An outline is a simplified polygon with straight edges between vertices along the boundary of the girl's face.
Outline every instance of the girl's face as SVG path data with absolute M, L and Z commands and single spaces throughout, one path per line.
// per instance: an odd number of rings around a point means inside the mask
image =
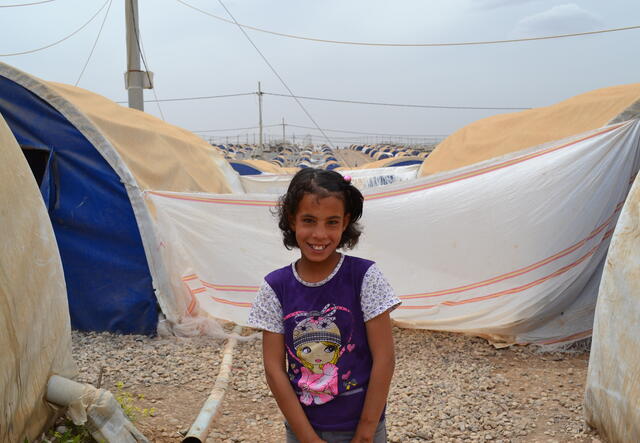
M 328 342 L 311 342 L 300 346 L 297 350 L 297 355 L 312 365 L 323 365 L 332 361 L 333 361 L 339 349 L 338 345 Z
M 290 225 L 294 232 L 298 246 L 304 259 L 316 263 L 323 263 L 332 257 L 349 222 L 349 215 L 344 213 L 344 204 L 342 200 L 334 196 L 319 197 L 313 194 L 305 194 L 298 205 L 298 210 Z

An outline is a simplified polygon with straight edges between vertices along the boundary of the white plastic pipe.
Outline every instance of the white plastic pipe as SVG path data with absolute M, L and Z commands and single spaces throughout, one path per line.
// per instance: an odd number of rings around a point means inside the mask
M 46 399 L 50 402 L 62 406 L 69 406 L 74 401 L 78 400 L 82 395 L 85 389 L 83 384 L 79 383 L 57 375 L 50 376 L 47 386 Z
M 76 382 L 54 374 L 49 380 L 47 386 L 46 399 L 50 402 L 67 408 L 67 415 L 77 425 L 83 424 L 89 421 L 92 436 L 98 441 L 104 441 L 110 443 L 149 443 L 143 434 L 135 428 L 125 415 L 116 399 L 109 391 L 96 388 L 90 385 Z
M 219 373 L 217 377 L 213 388 L 209 396 L 205 402 L 198 416 L 192 425 L 188 433 L 182 441 L 184 443 L 201 443 L 206 440 L 210 427 L 218 412 L 227 388 L 233 359 L 233 350 L 238 340 L 233 335 L 239 335 L 241 331 L 241 326 L 237 326 L 233 329 L 233 333 L 226 344 L 223 353 L 223 357 Z

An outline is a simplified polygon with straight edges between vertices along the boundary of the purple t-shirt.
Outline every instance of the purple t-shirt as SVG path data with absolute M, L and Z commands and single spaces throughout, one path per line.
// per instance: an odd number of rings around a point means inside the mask
M 398 305 L 399 301 L 372 261 L 343 255 L 335 270 L 329 277 L 318 284 L 304 282 L 297 276 L 294 266 L 286 266 L 267 275 L 264 280 L 277 300 L 269 304 L 268 300 L 260 300 L 260 293 L 249 317 L 250 324 L 284 334 L 287 357 L 287 371 L 293 387 L 312 426 L 319 431 L 353 431 L 357 426 L 363 406 L 371 369 L 372 361 L 366 334 L 365 321 L 373 318 L 371 312 L 363 313 L 363 302 L 367 311 L 376 311 L 374 316 Z M 270 312 L 281 317 L 282 328 L 264 327 Z M 367 302 L 362 301 L 363 282 L 367 293 Z M 367 308 L 366 302 L 375 305 Z

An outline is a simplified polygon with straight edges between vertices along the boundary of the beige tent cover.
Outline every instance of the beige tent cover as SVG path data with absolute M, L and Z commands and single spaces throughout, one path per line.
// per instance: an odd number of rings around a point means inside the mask
M 266 173 L 281 174 L 285 173 L 282 167 L 264 160 L 254 159 L 248 159 L 244 160 L 233 160 L 234 162 L 239 163 L 245 163 L 261 171 Z
M 593 331 L 593 335 L 585 396 L 585 412 L 587 421 L 611 442 L 640 442 L 640 234 L 640 178 L 636 178 L 622 211 L 610 244 L 603 276 L 600 284 Z
M 393 157 L 375 161 L 364 164 L 355 168 L 356 169 L 373 169 L 393 166 L 397 163 L 408 162 L 406 161 L 416 160 L 422 162 L 423 160 L 422 158 L 415 156 L 402 156 L 398 157 Z
M 4 120 L 0 115 L 0 224 L 2 231 L 0 238 L 0 332 L 0 348 L 2 352 L 0 359 L 0 443 L 22 442 L 27 437 L 31 442 L 41 433 L 54 412 L 44 401 L 47 381 L 53 373 L 72 378 L 76 372 L 71 356 L 70 324 L 63 271 L 57 246 L 47 212 L 31 170 Z
M 231 188 L 219 163 L 214 159 L 223 159 L 222 154 L 203 139 L 184 129 L 167 123 L 147 113 L 121 106 L 102 96 L 80 88 L 64 84 L 49 82 L 49 86 L 88 117 L 110 142 L 124 161 L 142 189 L 167 190 L 189 192 L 231 193 Z
M 619 115 L 621 121 L 625 119 L 621 114 L 640 99 L 640 83 L 618 86 L 596 90 L 576 96 L 554 105 L 515 113 L 497 115 L 479 120 L 464 127 L 445 139 L 438 146 L 424 162 L 418 175 L 423 176 L 443 171 L 455 169 L 509 153 L 561 139 L 605 126 L 609 122 L 613 123 Z

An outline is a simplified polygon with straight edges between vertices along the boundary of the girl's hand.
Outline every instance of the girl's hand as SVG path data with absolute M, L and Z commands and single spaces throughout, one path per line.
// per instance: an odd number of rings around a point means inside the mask
M 373 443 L 373 435 L 369 436 L 365 436 L 358 433 L 356 433 L 351 441 L 351 443 Z

